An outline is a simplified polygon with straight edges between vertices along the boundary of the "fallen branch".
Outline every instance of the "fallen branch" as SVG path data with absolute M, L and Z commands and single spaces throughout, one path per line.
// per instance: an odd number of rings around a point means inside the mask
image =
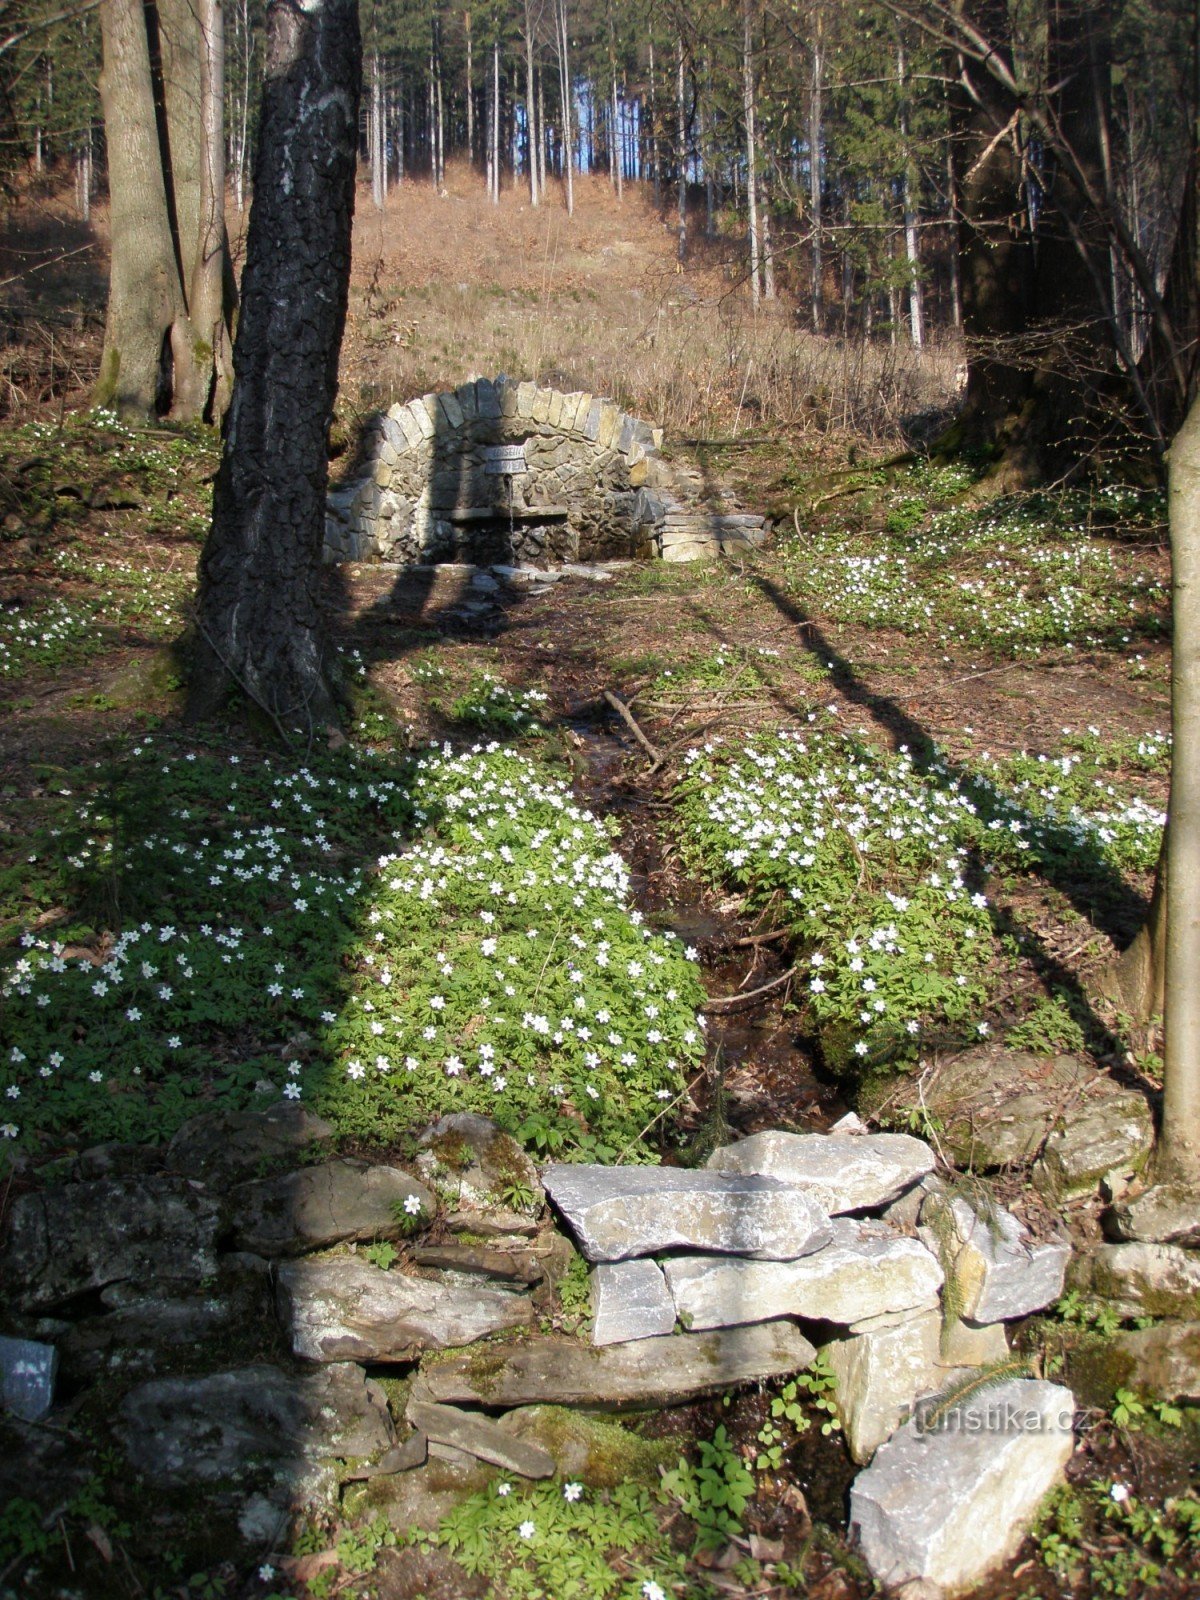
M 648 739 L 643 732 L 627 706 L 615 693 L 606 689 L 603 693 L 603 698 L 620 716 L 650 759 L 649 772 L 652 774 L 658 770 L 665 758 Z
M 767 932 L 744 936 L 734 941 L 734 948 L 754 947 L 772 942 L 785 937 L 792 931 L 788 928 L 782 927 Z
M 756 989 L 746 993 L 709 1000 L 700 1009 L 706 1013 L 723 1013 L 740 1009 L 753 1003 L 790 982 L 796 973 L 797 969 L 794 965 L 785 972 Z

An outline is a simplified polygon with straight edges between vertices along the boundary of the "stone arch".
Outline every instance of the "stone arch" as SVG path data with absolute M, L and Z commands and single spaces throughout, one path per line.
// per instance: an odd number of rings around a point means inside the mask
M 370 418 L 354 468 L 328 496 L 325 553 L 327 561 L 381 560 L 408 563 L 454 560 L 539 562 L 612 559 L 661 553 L 661 532 L 673 502 L 667 491 L 671 476 L 660 455 L 662 431 L 626 413 L 610 400 L 582 392 L 568 393 L 502 377 L 469 382 L 452 391 L 425 395 Z M 511 476 L 496 472 L 496 446 L 517 448 L 523 470 Z

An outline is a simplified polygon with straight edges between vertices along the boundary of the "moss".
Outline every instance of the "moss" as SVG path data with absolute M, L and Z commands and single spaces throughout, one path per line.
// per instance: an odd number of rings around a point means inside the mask
M 613 1488 L 626 1483 L 658 1484 L 660 1466 L 672 1466 L 677 1450 L 671 1440 L 648 1440 L 608 1417 L 548 1405 L 532 1407 L 522 1412 L 521 1438 L 541 1445 L 551 1454 L 563 1475 L 582 1480 L 589 1488 Z
M 474 1151 L 463 1135 L 455 1131 L 451 1131 L 433 1138 L 431 1148 L 438 1161 L 445 1167 L 452 1171 L 463 1172 L 471 1166 L 474 1158 Z
M 1128 1387 L 1136 1365 L 1131 1353 L 1110 1339 L 1094 1338 L 1072 1348 L 1067 1354 L 1067 1374 L 1070 1384 L 1080 1403 L 1110 1411 L 1117 1388 Z

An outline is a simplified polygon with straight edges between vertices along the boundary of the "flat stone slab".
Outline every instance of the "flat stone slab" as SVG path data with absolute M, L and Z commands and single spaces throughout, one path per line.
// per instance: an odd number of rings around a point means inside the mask
M 1145 1329 L 1120 1330 L 1101 1345 L 1083 1347 L 1072 1356 L 1070 1372 L 1088 1398 L 1108 1410 L 1117 1387 L 1123 1387 L 1169 1401 L 1200 1401 L 1200 1321 L 1186 1322 L 1164 1322 Z
M 1145 1316 L 1200 1320 L 1200 1254 L 1174 1244 L 1128 1242 L 1102 1245 L 1073 1262 L 1070 1277 L 1071 1286 L 1108 1299 L 1123 1316 Z
M 884 1207 L 936 1167 L 934 1152 L 922 1141 L 906 1134 L 796 1134 L 768 1130 L 713 1152 L 706 1164 L 710 1170 L 766 1176 L 808 1190 L 829 1215 Z
M 670 1334 L 676 1322 L 675 1306 L 661 1269 L 655 1262 L 646 1259 L 597 1264 L 591 1275 L 593 1323 L 592 1342 L 599 1346 Z
M 1156 1185 L 1131 1199 L 1123 1199 L 1112 1206 L 1102 1219 L 1106 1233 L 1117 1241 L 1173 1243 L 1193 1248 L 1200 1246 L 1200 1197 L 1185 1189 L 1168 1185 Z
M 941 1196 L 932 1196 L 923 1207 L 920 1235 L 930 1249 L 951 1261 L 959 1308 L 966 1319 L 977 1324 L 994 1324 L 1027 1316 L 1060 1298 L 1071 1251 L 1067 1242 L 1032 1243 L 1016 1216 L 997 1206 L 986 1217 L 978 1214 L 961 1196 L 947 1203 Z
M 728 1327 L 786 1315 L 849 1325 L 886 1314 L 913 1311 L 935 1307 L 944 1274 L 935 1257 L 918 1240 L 902 1237 L 879 1225 L 840 1219 L 834 1224 L 832 1241 L 817 1253 L 789 1262 L 756 1261 L 711 1255 L 680 1256 L 667 1261 L 663 1268 L 681 1322 L 694 1329 Z
M 596 1348 L 559 1336 L 541 1336 L 510 1345 L 498 1344 L 424 1364 L 419 1382 L 421 1399 L 504 1408 L 541 1404 L 620 1409 L 654 1408 L 679 1404 L 738 1385 L 791 1374 L 810 1365 L 817 1352 L 792 1321 L 772 1321 L 713 1333 L 679 1334 Z
M 773 1179 L 740 1174 L 659 1167 L 617 1167 L 561 1164 L 548 1166 L 543 1173 L 544 1187 L 575 1233 L 584 1255 L 591 1261 L 615 1261 L 684 1248 L 775 1259 L 794 1259 L 820 1247 L 831 1238 L 830 1225 L 816 1196 Z
M 348 1241 L 398 1237 L 404 1230 L 406 1220 L 432 1219 L 436 1206 L 432 1192 L 400 1169 L 341 1159 L 235 1187 L 231 1196 L 238 1248 L 266 1256 L 291 1255 Z
M 917 1398 L 939 1391 L 950 1375 L 938 1365 L 941 1327 L 941 1313 L 933 1309 L 890 1327 L 835 1340 L 822 1348 L 837 1379 L 837 1404 L 849 1452 L 856 1463 L 866 1463 L 909 1415 Z
M 541 1479 L 554 1476 L 555 1460 L 548 1451 L 503 1429 L 489 1419 L 445 1404 L 415 1400 L 410 1401 L 407 1411 L 408 1420 L 431 1441 L 458 1449 L 471 1456 L 530 1479 Z
M 533 1314 L 530 1299 L 522 1294 L 434 1277 L 418 1277 L 399 1272 L 386 1272 L 353 1256 L 288 1262 L 278 1268 L 276 1298 L 279 1315 L 296 1357 L 317 1362 L 356 1360 L 381 1362 L 414 1360 L 422 1350 L 466 1345 L 495 1333 L 528 1325 Z
M 200 1186 L 175 1176 L 135 1176 L 78 1183 L 21 1195 L 11 1206 L 8 1244 L 0 1258 L 0 1279 L 19 1306 L 26 1311 L 53 1309 L 82 1294 L 118 1282 L 132 1282 L 148 1288 L 164 1283 L 195 1283 L 216 1275 L 219 1208 L 217 1200 Z
M 172 1486 L 220 1481 L 264 1471 L 280 1482 L 305 1477 L 304 1465 L 334 1458 L 365 1458 L 386 1450 L 396 1441 L 383 1390 L 354 1365 L 331 1366 L 316 1373 L 294 1376 L 264 1363 L 202 1377 L 154 1380 L 131 1391 L 120 1406 L 115 1430 L 134 1468 L 147 1479 Z
M 0 1337 L 0 1403 L 8 1412 L 26 1422 L 37 1422 L 48 1413 L 53 1403 L 54 1385 L 58 1362 L 58 1352 L 52 1344 L 26 1339 Z
M 968 1592 L 1016 1552 L 1046 1493 L 1060 1478 L 1073 1449 L 1074 1398 L 1069 1389 L 1051 1383 L 1017 1379 L 986 1388 L 930 1423 L 915 1417 L 878 1449 L 870 1467 L 856 1478 L 850 1496 L 850 1528 L 875 1579 L 887 1589 L 922 1580 L 949 1596 Z

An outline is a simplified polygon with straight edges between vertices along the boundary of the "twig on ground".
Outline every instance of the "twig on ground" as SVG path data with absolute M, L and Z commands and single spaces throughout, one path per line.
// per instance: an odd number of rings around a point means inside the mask
M 648 756 L 650 762 L 649 773 L 653 775 L 662 765 L 665 758 L 648 739 L 625 703 L 613 691 L 605 689 L 602 697 L 620 716 Z
M 700 1009 L 706 1013 L 721 1013 L 737 1010 L 749 1005 L 789 983 L 796 974 L 797 968 L 793 966 L 767 983 L 748 993 L 716 998 L 708 1001 Z

